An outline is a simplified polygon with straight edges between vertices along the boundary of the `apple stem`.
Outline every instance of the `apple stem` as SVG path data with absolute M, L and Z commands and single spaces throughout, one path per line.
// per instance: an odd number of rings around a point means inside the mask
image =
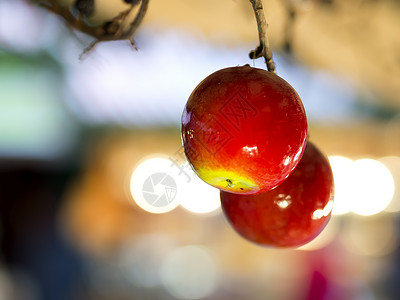
M 249 53 L 249 58 L 254 59 L 264 57 L 265 61 L 268 71 L 273 72 L 271 73 L 276 73 L 275 65 L 272 58 L 272 52 L 269 44 L 269 40 L 266 33 L 266 29 L 268 25 L 265 18 L 264 11 L 262 3 L 262 0 L 249 0 L 252 5 L 255 15 L 257 23 L 259 38 L 260 45 L 256 47 L 257 48 Z

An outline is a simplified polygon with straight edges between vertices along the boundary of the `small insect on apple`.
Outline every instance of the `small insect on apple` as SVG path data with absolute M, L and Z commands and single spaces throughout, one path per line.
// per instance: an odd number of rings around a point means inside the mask
M 292 86 L 280 77 L 268 71 L 246 65 L 239 67 L 231 67 L 220 70 L 205 78 L 192 92 L 183 111 L 181 132 L 184 149 L 188 160 L 194 170 L 201 179 L 213 186 L 225 191 L 244 194 L 251 194 L 264 192 L 274 188 L 286 179 L 298 164 L 304 152 L 307 134 L 307 117 L 301 100 Z
M 221 205 L 224 213 L 228 221 L 237 232 L 246 239 L 263 246 L 278 247 L 298 247 L 313 240 L 326 226 L 330 218 L 333 205 L 334 182 L 331 167 L 328 160 L 312 143 L 308 142 L 302 159 L 291 175 L 281 184 L 273 190 L 254 195 L 241 195 L 220 191 Z

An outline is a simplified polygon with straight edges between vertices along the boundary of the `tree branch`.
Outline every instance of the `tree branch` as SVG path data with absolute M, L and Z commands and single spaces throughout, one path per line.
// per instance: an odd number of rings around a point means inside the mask
M 268 38 L 266 32 L 267 24 L 264 13 L 262 2 L 262 0 L 249 0 L 252 5 L 256 18 L 259 36 L 259 40 L 260 44 L 256 48 L 249 53 L 249 58 L 254 59 L 264 57 L 267 68 L 270 72 L 276 73 L 275 65 L 272 58 L 272 53 L 270 47 Z
M 77 30 L 96 38 L 96 39 L 90 48 L 99 42 L 103 41 L 124 40 L 129 39 L 133 45 L 133 37 L 141 23 L 147 11 L 149 0 L 129 1 L 130 7 L 111 20 L 99 26 L 91 26 L 85 23 L 80 16 L 77 17 L 71 13 L 71 9 L 61 6 L 56 0 L 39 0 L 38 3 L 44 8 L 60 16 L 66 21 L 68 25 Z M 134 8 L 140 1 L 141 5 L 134 19 L 131 23 L 127 24 L 129 15 L 130 15 Z
M 141 3 L 141 7 L 140 5 L 139 11 L 136 16 L 132 23 L 131 22 L 129 30 L 126 33 L 126 38 L 130 40 L 133 44 L 133 37 L 136 31 L 140 25 L 147 11 L 149 0 L 142 0 Z

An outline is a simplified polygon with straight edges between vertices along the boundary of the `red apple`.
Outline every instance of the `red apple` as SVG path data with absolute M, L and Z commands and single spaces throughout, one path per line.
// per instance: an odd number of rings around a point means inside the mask
M 222 209 L 229 222 L 238 233 L 248 240 L 264 246 L 281 247 L 298 247 L 310 241 L 319 234 L 329 221 L 333 204 L 333 177 L 331 168 L 328 160 L 312 143 L 308 142 L 303 157 L 294 171 L 284 182 L 274 189 L 266 192 L 254 195 L 246 195 L 236 194 L 220 191 Z
M 307 123 L 306 114 L 302 103 L 296 91 L 284 80 L 271 72 L 246 65 L 241 67 L 232 67 L 220 70 L 205 78 L 195 89 L 190 96 L 184 110 L 182 117 L 182 139 L 185 153 L 189 162 L 199 177 L 211 185 L 226 191 L 247 194 L 259 193 L 272 189 L 285 180 L 297 165 L 304 151 L 307 133 Z

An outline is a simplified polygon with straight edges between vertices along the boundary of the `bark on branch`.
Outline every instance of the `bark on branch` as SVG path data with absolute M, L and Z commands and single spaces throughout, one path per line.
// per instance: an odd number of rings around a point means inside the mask
M 276 73 L 275 66 L 272 57 L 272 52 L 270 47 L 268 38 L 266 32 L 268 26 L 265 18 L 263 6 L 262 4 L 262 0 L 249 0 L 252 5 L 256 18 L 259 36 L 259 46 L 257 46 L 255 50 L 252 50 L 249 54 L 249 58 L 254 59 L 264 57 L 267 68 L 270 72 Z
M 95 44 L 102 41 L 123 40 L 129 40 L 133 45 L 133 37 L 141 23 L 147 11 L 149 0 L 131 1 L 129 8 L 123 11 L 117 16 L 111 20 L 104 23 L 98 26 L 91 26 L 83 21 L 84 16 L 79 14 L 74 14 L 70 8 L 62 6 L 55 0 L 38 0 L 39 5 L 40 5 L 53 13 L 58 15 L 64 19 L 70 27 L 96 38 Z M 129 23 L 129 17 L 133 10 L 140 1 L 140 6 L 136 15 L 132 22 Z

